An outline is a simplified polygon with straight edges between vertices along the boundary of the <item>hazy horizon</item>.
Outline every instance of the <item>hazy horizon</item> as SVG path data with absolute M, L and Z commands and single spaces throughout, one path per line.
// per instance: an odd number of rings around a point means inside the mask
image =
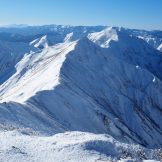
M 94 26 L 98 25 L 107 26 L 115 26 L 138 29 L 153 30 L 162 30 L 162 13 L 161 15 L 162 1 L 160 0 L 138 0 L 134 1 L 126 0 L 118 1 L 120 0 L 101 0 L 103 1 L 95 0 L 84 0 L 80 1 L 72 0 L 60 0 L 62 1 L 52 0 L 54 1 L 48 0 L 44 1 L 36 0 L 32 1 L 32 0 L 25 1 L 15 0 L 14 1 L 6 0 L 4 1 L 0 0 L 0 24 L 1 26 L 13 24 L 27 24 L 36 26 L 55 24 L 61 25 L 84 26 Z
M 153 29 L 155 28 L 151 29 L 139 28 L 134 28 L 122 26 L 117 26 L 103 25 L 98 24 L 100 25 L 77 25 L 63 24 L 5 24 L 1 25 L 0 23 L 0 28 L 17 28 L 30 27 L 45 26 L 50 26 L 54 25 L 59 26 L 68 26 L 77 27 L 82 26 L 91 27 L 96 26 L 111 27 L 116 27 L 128 29 L 142 30 L 151 31 L 157 31 L 155 30 L 159 31 L 162 31 L 162 29 Z

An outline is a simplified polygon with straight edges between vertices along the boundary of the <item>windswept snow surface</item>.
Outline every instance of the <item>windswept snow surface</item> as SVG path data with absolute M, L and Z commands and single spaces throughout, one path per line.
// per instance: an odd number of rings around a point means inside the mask
M 103 162 L 103 161 L 110 162 L 141 162 L 149 162 L 148 159 L 156 159 L 157 161 L 152 160 L 152 162 L 160 162 L 159 156 L 161 152 L 159 150 L 153 151 L 134 144 L 130 145 L 122 143 L 120 143 L 110 136 L 102 134 L 98 135 L 90 133 L 76 132 L 69 132 L 58 134 L 48 137 L 41 137 L 30 135 L 32 136 L 21 134 L 15 131 L 10 131 L 8 132 L 0 132 L 0 142 L 1 146 L 0 151 L 0 161 L 2 162 L 6 161 L 11 162 L 54 162 L 85 162 L 96 162 L 94 161 Z
M 0 160 L 15 161 L 16 158 L 20 161 L 50 161 L 54 159 L 58 161 L 124 161 L 161 160 L 162 134 L 162 125 L 161 121 L 162 113 L 162 57 L 161 52 L 149 44 L 143 39 L 139 38 L 140 31 L 132 30 L 114 27 L 82 27 L 60 26 L 44 26 L 42 27 L 28 27 L 16 29 L 4 28 L 0 29 L 0 31 L 6 30 L 13 34 L 2 34 L 1 40 L 0 63 L 1 67 L 5 66 L 0 72 L 0 140 L 3 146 L 0 150 Z M 12 66 L 6 66 L 9 61 Z M 31 36 L 26 35 L 30 31 Z

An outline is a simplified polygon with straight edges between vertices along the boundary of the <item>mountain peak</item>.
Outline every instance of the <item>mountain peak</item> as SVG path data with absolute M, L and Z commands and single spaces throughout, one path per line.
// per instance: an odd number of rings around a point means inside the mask
M 48 46 L 47 35 L 45 35 L 41 37 L 36 39 L 31 42 L 30 41 L 30 45 L 34 46 L 36 48 L 40 48 L 40 49 L 49 47 Z
M 118 36 L 117 31 L 116 29 L 112 27 L 109 27 L 99 32 L 93 33 L 88 35 L 88 38 L 94 42 L 102 47 L 107 48 L 109 47 L 109 43 L 112 41 L 118 41 Z

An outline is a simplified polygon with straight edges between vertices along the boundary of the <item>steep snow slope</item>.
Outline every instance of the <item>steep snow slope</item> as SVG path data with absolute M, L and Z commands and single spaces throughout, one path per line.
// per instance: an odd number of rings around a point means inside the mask
M 115 57 L 106 49 L 101 48 L 85 38 L 76 42 L 59 44 L 53 47 L 47 48 L 41 53 L 35 53 L 32 57 L 29 55 L 24 57 L 26 61 L 22 61 L 17 65 L 18 73 L 1 86 L 1 102 L 10 101 L 25 102 L 26 105 L 30 104 L 44 112 L 46 116 L 50 116 L 53 121 L 63 126 L 64 130 L 72 130 L 89 131 L 97 133 L 109 133 L 114 137 L 122 141 L 132 141 L 150 147 L 160 147 L 162 144 L 162 127 L 161 123 L 162 107 L 161 99 L 162 95 L 162 85 L 161 81 L 146 69 L 139 68 L 133 64 L 129 64 L 121 59 Z M 31 67 L 27 70 L 25 67 Z M 32 67 L 35 67 L 32 73 Z M 57 131 L 58 124 L 56 128 Z
M 17 101 L 22 103 L 37 92 L 44 90 L 52 90 L 55 86 L 59 84 L 60 74 L 60 69 L 65 59 L 66 54 L 74 48 L 76 42 L 72 42 L 74 43 L 60 44 L 56 45 L 56 46 L 44 49 L 41 53 L 37 53 L 33 54 L 25 55 L 23 59 L 19 63 L 16 67 L 17 67 L 17 71 L 15 75 L 14 75 L 6 82 L 1 86 L 1 102 L 8 101 Z M 38 103 L 35 101 L 36 106 L 30 104 L 24 105 L 19 105 L 17 109 L 17 104 L 13 103 L 9 104 L 3 104 L 1 109 L 3 114 L 1 118 L 4 123 L 8 124 L 8 122 L 14 125 L 14 127 L 24 126 L 26 127 L 30 127 L 35 130 L 35 129 L 39 131 L 45 131 L 40 128 L 40 130 L 36 129 L 38 122 L 33 122 L 33 125 L 30 124 L 33 120 L 45 122 L 49 122 L 45 120 L 53 119 L 54 123 L 58 117 L 53 116 L 48 109 L 44 108 L 39 101 Z M 94 116 L 92 118 L 93 114 L 92 110 L 82 110 L 78 110 L 77 115 L 81 111 L 82 115 L 87 113 L 87 119 L 91 117 L 90 123 L 85 129 L 83 124 L 85 124 L 82 120 L 82 116 L 80 116 L 80 119 L 75 123 L 76 118 L 70 120 L 75 124 L 75 129 L 90 130 L 104 132 L 103 130 L 102 121 L 98 125 L 98 119 Z M 24 122 L 22 119 L 24 116 L 17 120 L 16 118 L 22 116 L 19 114 L 24 114 L 30 106 L 30 115 Z M 55 131 L 57 132 L 58 127 L 62 127 L 58 120 L 57 126 L 53 125 L 53 134 Z M 64 111 L 60 117 L 60 118 L 64 118 L 68 117 L 68 113 L 67 115 L 65 109 Z M 38 111 L 38 115 L 43 112 L 44 118 L 35 116 L 35 111 Z M 14 113 L 10 114 L 10 108 L 13 107 L 13 112 Z M 64 130 L 71 129 L 65 125 Z M 22 110 L 18 108 L 22 106 Z M 50 128 L 48 132 L 52 131 Z M 67 100 L 63 103 L 66 104 Z M 40 111 L 36 109 L 41 109 Z M 8 118 L 5 117 L 8 116 Z M 94 125 L 94 127 L 91 126 Z
M 36 92 L 44 90 L 48 90 L 52 89 L 55 85 L 59 84 L 59 75 L 60 69 L 65 59 L 66 54 L 70 51 L 74 49 L 75 43 L 74 41 L 74 43 L 60 44 L 58 44 L 55 46 L 47 48 L 47 47 L 41 51 L 37 53 L 32 53 L 34 52 L 24 55 L 24 56 L 20 62 L 16 65 L 16 73 L 9 79 L 3 84 L 0 86 L 0 90 L 1 102 L 5 101 L 9 101 L 22 102 L 26 100 L 35 94 Z
M 65 128 L 57 122 L 48 114 L 42 110 L 40 108 L 30 104 L 27 105 L 13 102 L 8 102 L 10 103 L 4 103 L 0 104 L 0 130 L 2 131 L 17 130 L 20 132 L 27 134 L 35 134 L 40 135 L 38 134 L 50 135 L 61 132 L 65 132 Z
M 46 137 L 30 136 L 21 134 L 15 131 L 10 131 L 8 132 L 0 132 L 0 141 L 1 145 L 0 152 L 0 161 L 2 162 L 6 161 L 11 162 L 19 161 L 38 162 L 54 162 L 52 161 L 61 162 L 65 161 L 72 162 L 96 162 L 94 161 L 103 162 L 103 161 L 110 162 L 139 162 L 137 161 L 144 162 L 149 162 L 149 160 L 154 159 L 152 162 L 160 162 L 160 154 L 161 154 L 160 150 L 155 150 L 157 151 L 146 149 L 137 145 L 130 145 L 118 142 L 110 136 L 101 134 L 102 135 L 96 135 L 91 133 L 73 132 L 69 132 L 53 135 L 55 136 Z

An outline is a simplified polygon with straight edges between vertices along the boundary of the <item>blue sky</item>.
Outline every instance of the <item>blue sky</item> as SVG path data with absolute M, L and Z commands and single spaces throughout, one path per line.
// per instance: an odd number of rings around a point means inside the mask
M 63 24 L 70 25 L 99 25 L 120 26 L 132 28 L 155 29 L 162 29 L 162 0 L 0 0 L 0 25 L 11 24 L 34 24 L 32 25 L 40 24 L 38 25 L 45 24 Z

